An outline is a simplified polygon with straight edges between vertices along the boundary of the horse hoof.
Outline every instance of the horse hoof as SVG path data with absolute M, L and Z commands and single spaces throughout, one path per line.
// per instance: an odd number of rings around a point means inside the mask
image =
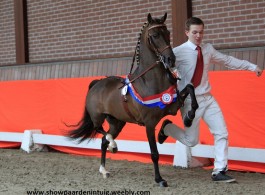
M 110 146 L 108 148 L 111 153 L 117 153 L 118 152 L 118 148 L 116 147 L 114 148 Z
M 110 177 L 110 173 L 106 173 L 104 174 L 103 175 L 104 180 L 105 179 Z
M 193 120 L 188 117 L 187 114 L 184 116 L 184 124 L 186 127 L 190 127 L 192 124 Z
M 102 165 L 101 165 L 99 169 L 99 171 L 103 176 L 104 179 L 109 177 L 110 176 L 110 172 L 106 171 L 105 167 Z
M 164 180 L 160 182 L 159 181 L 159 186 L 162 187 L 168 187 L 168 185 L 166 181 Z
M 118 148 L 116 147 L 117 148 L 113 148 L 112 153 L 117 153 L 118 152 Z

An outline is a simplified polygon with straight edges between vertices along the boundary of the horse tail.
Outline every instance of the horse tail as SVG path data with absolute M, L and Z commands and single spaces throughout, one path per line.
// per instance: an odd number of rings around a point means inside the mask
M 74 125 L 66 125 L 69 127 L 77 127 L 77 128 L 72 130 L 68 133 L 68 137 L 71 139 L 76 140 L 78 139 L 79 144 L 80 143 L 87 139 L 89 141 L 95 137 L 97 133 L 97 132 L 94 127 L 94 125 L 88 112 L 86 108 L 84 111 L 83 117 L 79 122 L 78 124 Z
M 79 143 L 83 142 L 84 140 L 88 139 L 88 141 L 96 137 L 97 132 L 94 127 L 93 121 L 92 121 L 90 116 L 86 108 L 84 110 L 83 118 L 75 125 L 70 125 L 64 124 L 68 127 L 77 127 L 74 129 L 70 130 L 67 134 L 68 137 L 73 140 L 78 140 Z M 89 89 L 91 89 L 99 80 L 98 79 L 91 81 L 91 83 L 89 85 Z

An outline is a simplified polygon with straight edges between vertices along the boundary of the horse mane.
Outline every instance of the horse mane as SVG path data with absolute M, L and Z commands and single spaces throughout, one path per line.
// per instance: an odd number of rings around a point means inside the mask
M 137 66 L 141 65 L 140 64 L 140 46 L 142 33 L 146 28 L 149 24 L 148 22 L 145 22 L 141 29 L 141 32 L 139 33 L 138 40 L 136 46 L 134 55 L 132 63 L 132 68 L 133 67 L 133 65 L 136 57 Z M 131 71 L 132 69 L 131 67 Z

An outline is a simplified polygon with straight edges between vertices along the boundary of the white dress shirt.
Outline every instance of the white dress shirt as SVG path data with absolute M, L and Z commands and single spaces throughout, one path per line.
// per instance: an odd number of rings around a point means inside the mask
M 240 60 L 233 57 L 225 55 L 215 50 L 211 44 L 207 43 L 201 45 L 203 56 L 204 65 L 202 79 L 200 84 L 195 90 L 195 95 L 202 95 L 210 92 L 211 88 L 209 83 L 208 74 L 209 68 L 211 64 L 217 64 L 227 66 L 228 68 L 240 70 L 246 70 L 255 71 L 256 65 L 244 60 Z M 196 65 L 198 52 L 194 44 L 188 40 L 188 41 L 179 46 L 174 48 L 173 51 L 176 57 L 176 66 L 180 73 L 182 79 L 178 83 L 178 88 L 180 91 L 184 89 L 186 85 L 190 83 L 194 73 Z

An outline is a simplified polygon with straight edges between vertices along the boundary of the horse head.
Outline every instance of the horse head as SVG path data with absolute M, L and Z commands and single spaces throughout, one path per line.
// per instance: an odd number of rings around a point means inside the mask
M 167 16 L 167 12 L 160 18 L 153 18 L 149 12 L 147 19 L 148 23 L 145 23 L 141 31 L 137 47 L 137 63 L 143 66 L 150 66 L 149 67 L 153 64 L 158 63 L 162 65 L 172 83 L 176 83 L 179 76 L 175 69 L 175 56 L 172 50 L 170 43 L 170 34 L 165 23 Z M 142 68 L 146 70 L 145 67 Z

